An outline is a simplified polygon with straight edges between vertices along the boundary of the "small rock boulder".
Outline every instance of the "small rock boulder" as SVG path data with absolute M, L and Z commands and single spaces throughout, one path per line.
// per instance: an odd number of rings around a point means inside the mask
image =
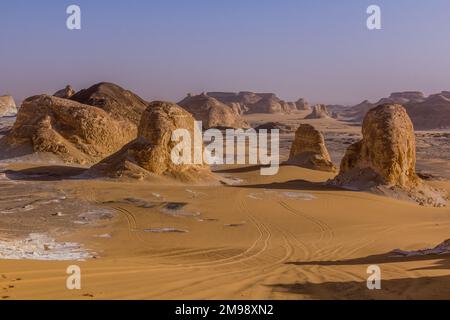
M 398 198 L 411 199 L 423 205 L 440 206 L 445 205 L 446 199 L 442 192 L 424 183 L 416 174 L 416 143 L 413 125 L 406 111 L 401 105 L 393 104 L 384 104 L 370 110 L 364 119 L 362 129 L 363 139 L 349 147 L 342 161 L 339 175 L 333 180 L 332 184 L 359 190 L 368 190 Z
M 287 164 L 295 165 L 311 169 L 330 172 L 335 172 L 336 168 L 331 161 L 322 133 L 315 129 L 312 125 L 306 124 L 301 124 L 296 132 L 294 141 L 291 148 L 289 159 Z

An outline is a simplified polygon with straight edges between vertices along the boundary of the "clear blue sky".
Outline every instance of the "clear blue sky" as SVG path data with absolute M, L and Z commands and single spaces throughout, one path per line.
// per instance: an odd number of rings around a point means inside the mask
M 229 91 L 249 90 L 276 92 L 281 98 L 292 100 L 302 97 L 314 102 L 335 103 L 356 103 L 366 98 L 374 100 L 397 90 L 422 90 L 429 93 L 450 89 L 450 1 L 446 0 L 308 0 L 113 0 L 50 0 L 30 1 L 2 1 L 0 25 L 0 94 L 11 93 L 19 100 L 34 94 L 52 93 L 69 82 L 78 90 L 101 81 L 114 82 L 133 90 L 146 99 L 163 99 L 177 101 L 187 93 L 216 90 Z M 66 6 L 77 3 L 82 8 L 82 31 L 70 31 L 66 29 Z M 382 7 L 382 31 L 369 31 L 366 27 L 366 9 L 372 3 Z

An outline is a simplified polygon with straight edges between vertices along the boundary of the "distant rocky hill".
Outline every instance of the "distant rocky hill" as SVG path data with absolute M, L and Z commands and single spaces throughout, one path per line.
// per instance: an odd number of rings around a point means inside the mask
M 430 96 L 424 101 L 405 104 L 406 109 L 413 122 L 416 129 L 437 129 L 450 128 L 450 94 L 443 93 L 441 94 L 435 94 Z
M 236 106 L 226 104 L 206 94 L 202 94 L 198 95 L 189 95 L 177 104 L 193 115 L 195 119 L 202 122 L 205 129 L 218 127 L 223 128 L 248 128 L 249 126 L 247 122 L 243 120 L 239 111 Z
M 214 98 L 230 107 L 234 108 L 243 114 L 260 113 L 290 113 L 297 110 L 309 110 L 309 105 L 304 99 L 300 99 L 296 102 L 287 102 L 279 98 L 274 93 L 257 93 L 246 91 L 237 93 L 229 92 L 209 92 L 205 94 L 208 96 Z
M 392 93 L 389 97 L 380 99 L 377 103 L 371 103 L 370 101 L 366 100 L 361 103 L 350 108 L 343 109 L 341 115 L 350 119 L 356 122 L 362 122 L 368 111 L 382 104 L 390 103 L 391 104 L 399 104 L 404 106 L 416 129 L 422 130 L 450 128 L 450 91 L 444 91 L 438 94 L 433 94 L 427 97 L 422 92 L 416 91 L 407 91 L 405 92 L 400 92 Z

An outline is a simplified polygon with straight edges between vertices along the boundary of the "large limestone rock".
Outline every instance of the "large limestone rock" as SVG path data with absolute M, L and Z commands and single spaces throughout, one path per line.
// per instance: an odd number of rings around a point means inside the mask
M 447 201 L 440 191 L 425 184 L 417 175 L 415 170 L 416 162 L 416 145 L 413 125 L 405 110 L 401 105 L 391 104 L 383 104 L 369 111 L 364 120 L 362 129 L 363 139 L 349 147 L 341 163 L 340 173 L 334 180 L 332 184 L 360 190 L 368 190 L 403 199 L 411 199 L 423 205 L 442 206 Z
M 12 96 L 6 95 L 2 96 L 0 96 L 0 117 L 11 116 L 13 116 L 17 114 L 17 108 L 14 100 Z
M 102 109 L 112 116 L 115 119 L 119 121 L 127 121 L 131 123 L 135 126 L 135 136 L 137 133 L 137 127 L 139 124 L 141 116 L 147 107 L 148 103 L 132 92 L 124 89 L 117 85 L 103 82 L 95 85 L 87 89 L 81 90 L 69 98 L 80 103 L 97 107 Z
M 15 123 L 9 134 L 0 140 L 0 145 L 3 157 L 12 157 L 28 155 L 34 153 L 45 154 L 67 163 L 86 164 L 96 162 L 118 150 L 125 144 L 134 138 L 131 126 L 128 122 L 114 120 L 106 111 L 101 109 L 69 100 L 46 95 L 41 95 L 28 98 L 23 103 L 20 109 Z
M 53 96 L 61 98 L 68 99 L 72 97 L 76 92 L 75 91 L 72 87 L 71 85 L 67 85 L 65 88 L 60 90 L 55 93 L 54 94 Z
M 308 115 L 304 118 L 307 119 L 320 119 L 329 118 L 331 117 L 325 105 L 319 104 L 313 107 L 311 114 Z
M 201 164 L 177 164 L 172 161 L 171 154 L 172 150 L 179 142 L 172 141 L 171 137 L 173 132 L 178 129 L 185 129 L 190 133 L 192 142 L 194 139 L 194 130 L 195 120 L 193 116 L 182 108 L 173 103 L 156 101 L 151 103 L 144 113 L 140 122 L 138 138 L 125 146 L 121 150 L 102 161 L 90 169 L 90 174 L 117 178 L 121 177 L 142 178 L 150 176 L 161 176 L 171 178 L 185 182 L 201 182 L 214 181 L 215 179 L 208 166 Z M 190 150 L 192 159 L 193 159 L 194 149 L 193 144 Z M 201 149 L 196 151 L 202 152 L 203 145 Z
M 292 145 L 289 158 L 287 164 L 297 165 L 311 169 L 330 172 L 335 172 L 336 168 L 331 161 L 325 142 L 323 135 L 311 125 L 307 124 L 301 124 L 297 130 L 295 135 L 295 139 Z
M 212 128 L 248 128 L 249 126 L 247 122 L 243 120 L 238 110 L 227 105 L 214 98 L 211 97 L 206 94 L 202 94 L 198 95 L 190 95 L 178 103 L 178 104 L 193 115 L 195 119 L 202 122 L 205 129 Z

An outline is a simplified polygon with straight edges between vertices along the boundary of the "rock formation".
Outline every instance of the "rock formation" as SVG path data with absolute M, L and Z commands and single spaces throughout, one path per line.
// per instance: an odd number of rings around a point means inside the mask
M 331 117 L 325 105 L 319 104 L 313 107 L 311 114 L 308 115 L 304 118 L 307 119 L 318 119 L 329 118 Z
M 248 106 L 248 113 L 283 113 L 284 109 L 283 107 L 283 103 L 274 95 L 270 95 L 264 97 L 257 102 Z
M 441 192 L 425 184 L 417 175 L 415 170 L 416 160 L 416 152 L 415 135 L 413 125 L 405 110 L 401 105 L 389 104 L 383 104 L 369 111 L 364 120 L 362 129 L 363 139 L 349 147 L 342 161 L 339 175 L 333 180 L 332 184 L 360 190 L 369 190 L 399 198 L 411 199 L 423 205 L 443 206 L 446 201 Z
M 112 116 L 111 117 L 119 121 L 127 121 L 135 125 L 135 134 L 137 134 L 137 127 L 139 124 L 142 114 L 148 106 L 148 103 L 132 92 L 124 89 L 117 85 L 110 83 L 99 83 L 87 89 L 82 90 L 73 95 L 70 99 L 81 103 L 97 107 L 102 109 Z
M 125 144 L 134 138 L 131 126 L 125 122 L 116 121 L 108 113 L 101 109 L 69 100 L 46 95 L 41 95 L 28 98 L 23 103 L 18 113 L 16 121 L 9 134 L 0 141 L 3 157 L 12 157 L 36 153 L 50 154 L 63 162 L 70 163 L 84 164 L 96 162 L 118 150 Z
M 175 164 L 171 158 L 171 152 L 178 143 L 171 140 L 172 134 L 176 129 L 185 129 L 190 133 L 193 141 L 195 120 L 191 114 L 175 104 L 167 102 L 151 102 L 143 115 L 139 127 L 138 138 L 125 146 L 121 150 L 102 161 L 90 169 L 90 174 L 110 177 L 115 178 L 123 177 L 142 178 L 150 176 L 159 176 L 172 178 L 186 182 L 211 181 L 215 180 L 208 166 L 201 164 Z M 192 146 L 191 150 L 193 153 L 194 149 Z
M 6 95 L 4 96 L 0 96 L 0 117 L 9 116 L 13 116 L 17 114 L 17 108 L 14 100 L 12 96 Z
M 335 172 L 336 168 L 331 161 L 328 151 L 326 147 L 323 135 L 311 125 L 307 124 L 301 124 L 296 132 L 294 141 L 291 148 L 289 159 L 287 164 L 296 165 L 307 168 L 317 170 L 331 172 Z
M 211 97 L 206 94 L 200 94 L 202 95 L 188 96 L 177 104 L 182 107 L 193 115 L 195 119 L 202 122 L 205 129 L 218 127 L 221 128 L 249 128 L 248 122 L 244 121 L 238 111 L 229 106 L 222 103 L 216 99 Z
M 71 85 L 67 85 L 64 89 L 57 91 L 53 96 L 60 98 L 68 99 L 72 97 L 76 92 L 75 91 L 72 87 Z
M 302 98 L 301 98 L 296 102 L 295 103 L 297 110 L 303 111 L 307 111 L 311 110 L 311 108 L 308 102 L 307 102 Z
M 256 93 L 246 91 L 237 93 L 229 92 L 209 92 L 205 95 L 214 98 L 222 103 L 234 108 L 236 110 L 241 114 L 258 113 L 290 113 L 297 110 L 299 108 L 306 108 L 308 105 L 301 98 L 298 103 L 288 102 L 282 100 L 272 93 Z

